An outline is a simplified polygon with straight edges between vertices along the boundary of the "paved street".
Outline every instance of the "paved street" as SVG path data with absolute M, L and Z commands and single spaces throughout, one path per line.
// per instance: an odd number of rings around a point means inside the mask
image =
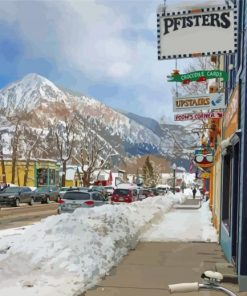
M 20 207 L 16 208 L 15 207 L 9 208 L 1 208 L 0 211 L 0 230 L 5 229 L 19 227 L 31 224 L 51 215 L 57 214 L 56 213 L 56 209 L 57 211 L 58 204 L 54 203 L 48 204 L 41 204 L 39 203 L 32 206 L 24 205 Z

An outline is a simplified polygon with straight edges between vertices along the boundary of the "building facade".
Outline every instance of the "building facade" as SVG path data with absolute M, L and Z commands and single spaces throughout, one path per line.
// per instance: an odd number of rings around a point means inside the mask
M 32 160 L 32 158 L 27 166 L 26 160 L 18 160 L 16 164 L 14 169 L 15 171 L 15 175 L 14 182 L 12 182 L 12 161 L 9 159 L 5 159 L 1 161 L 3 165 L 0 166 L 0 182 L 10 184 L 8 183 L 13 183 L 19 186 L 24 186 L 36 187 L 50 185 L 59 185 L 59 175 L 60 165 L 57 161 L 53 160 L 39 159 L 41 160 Z
M 239 283 L 240 291 L 247 291 L 247 195 L 247 155 L 246 151 L 247 147 L 247 118 L 246 114 L 247 110 L 247 87 L 246 83 L 247 53 L 246 22 L 247 13 L 246 0 L 239 0 L 237 3 L 238 17 L 235 21 L 238 21 L 238 32 L 235 36 L 238 47 L 238 53 L 226 56 L 225 63 L 225 70 L 228 71 L 229 79 L 225 86 L 225 90 L 227 106 L 223 122 L 223 140 L 221 144 L 222 175 L 221 190 L 221 210 L 220 233 L 220 242 L 226 257 L 235 267 Z

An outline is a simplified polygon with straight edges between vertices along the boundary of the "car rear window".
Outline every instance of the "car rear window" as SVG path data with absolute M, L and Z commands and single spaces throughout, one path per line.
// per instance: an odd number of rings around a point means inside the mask
M 123 195 L 124 196 L 129 194 L 129 190 L 127 189 L 115 189 L 114 192 L 114 194 Z
M 90 199 L 90 195 L 86 192 L 79 192 L 73 191 L 69 192 L 67 191 L 64 196 L 63 199 L 72 200 L 86 200 Z

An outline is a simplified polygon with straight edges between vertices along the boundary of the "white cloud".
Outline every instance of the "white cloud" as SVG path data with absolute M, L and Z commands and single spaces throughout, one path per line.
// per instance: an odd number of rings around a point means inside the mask
M 155 112 L 162 113 L 164 104 L 170 113 L 172 104 L 170 89 L 171 85 L 165 83 L 166 77 L 174 67 L 175 62 L 162 62 L 157 60 L 156 40 L 149 40 L 143 36 L 143 31 L 156 34 L 156 9 L 161 0 L 147 1 L 121 2 L 116 6 L 116 2 L 91 0 L 75 1 L 68 0 L 64 1 L 6 1 L 0 14 L 0 18 L 18 26 L 20 35 L 26 43 L 27 57 L 43 57 L 55 61 L 57 67 L 65 71 L 68 67 L 84 75 L 94 84 L 98 82 L 111 81 L 123 88 L 134 88 L 137 96 L 131 99 L 143 104 L 144 115 L 156 117 Z M 138 35 L 136 39 L 127 39 L 123 34 L 124 30 L 136 31 Z M 148 87 L 148 94 L 143 93 L 143 86 Z M 149 95 L 155 93 L 152 99 Z M 131 5 L 136 5 L 134 10 Z M 121 5 L 125 5 L 122 11 Z
M 131 69 L 131 65 L 130 64 L 118 62 L 119 63 L 115 63 L 110 66 L 109 71 L 108 73 L 114 78 L 120 78 L 126 76 L 130 73 Z

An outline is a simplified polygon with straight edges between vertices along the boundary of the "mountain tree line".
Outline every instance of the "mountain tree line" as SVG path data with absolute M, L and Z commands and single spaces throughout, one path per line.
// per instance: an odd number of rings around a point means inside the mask
M 11 183 L 15 183 L 17 178 L 17 184 L 27 185 L 29 168 L 31 159 L 53 158 L 61 162 L 62 174 L 61 186 L 65 186 L 66 174 L 66 170 L 68 162 L 76 162 L 82 169 L 81 180 L 84 186 L 89 186 L 92 180 L 92 176 L 95 171 L 100 170 L 108 163 L 111 156 L 117 154 L 116 150 L 109 145 L 104 139 L 100 137 L 100 127 L 93 118 L 89 118 L 85 119 L 76 109 L 70 109 L 64 108 L 63 112 L 53 120 L 48 120 L 43 124 L 43 128 L 33 128 L 31 123 L 35 116 L 32 112 L 20 112 L 17 114 L 6 115 L 7 121 L 6 126 L 11 126 L 0 132 L 1 138 L 5 133 L 11 136 L 8 149 L 10 151 L 12 164 L 11 175 Z M 18 160 L 24 161 L 24 180 L 19 179 Z M 5 173 L 3 147 L 3 142 L 1 142 L 1 158 L 2 174 Z M 2 181 L 6 181 L 6 178 Z

